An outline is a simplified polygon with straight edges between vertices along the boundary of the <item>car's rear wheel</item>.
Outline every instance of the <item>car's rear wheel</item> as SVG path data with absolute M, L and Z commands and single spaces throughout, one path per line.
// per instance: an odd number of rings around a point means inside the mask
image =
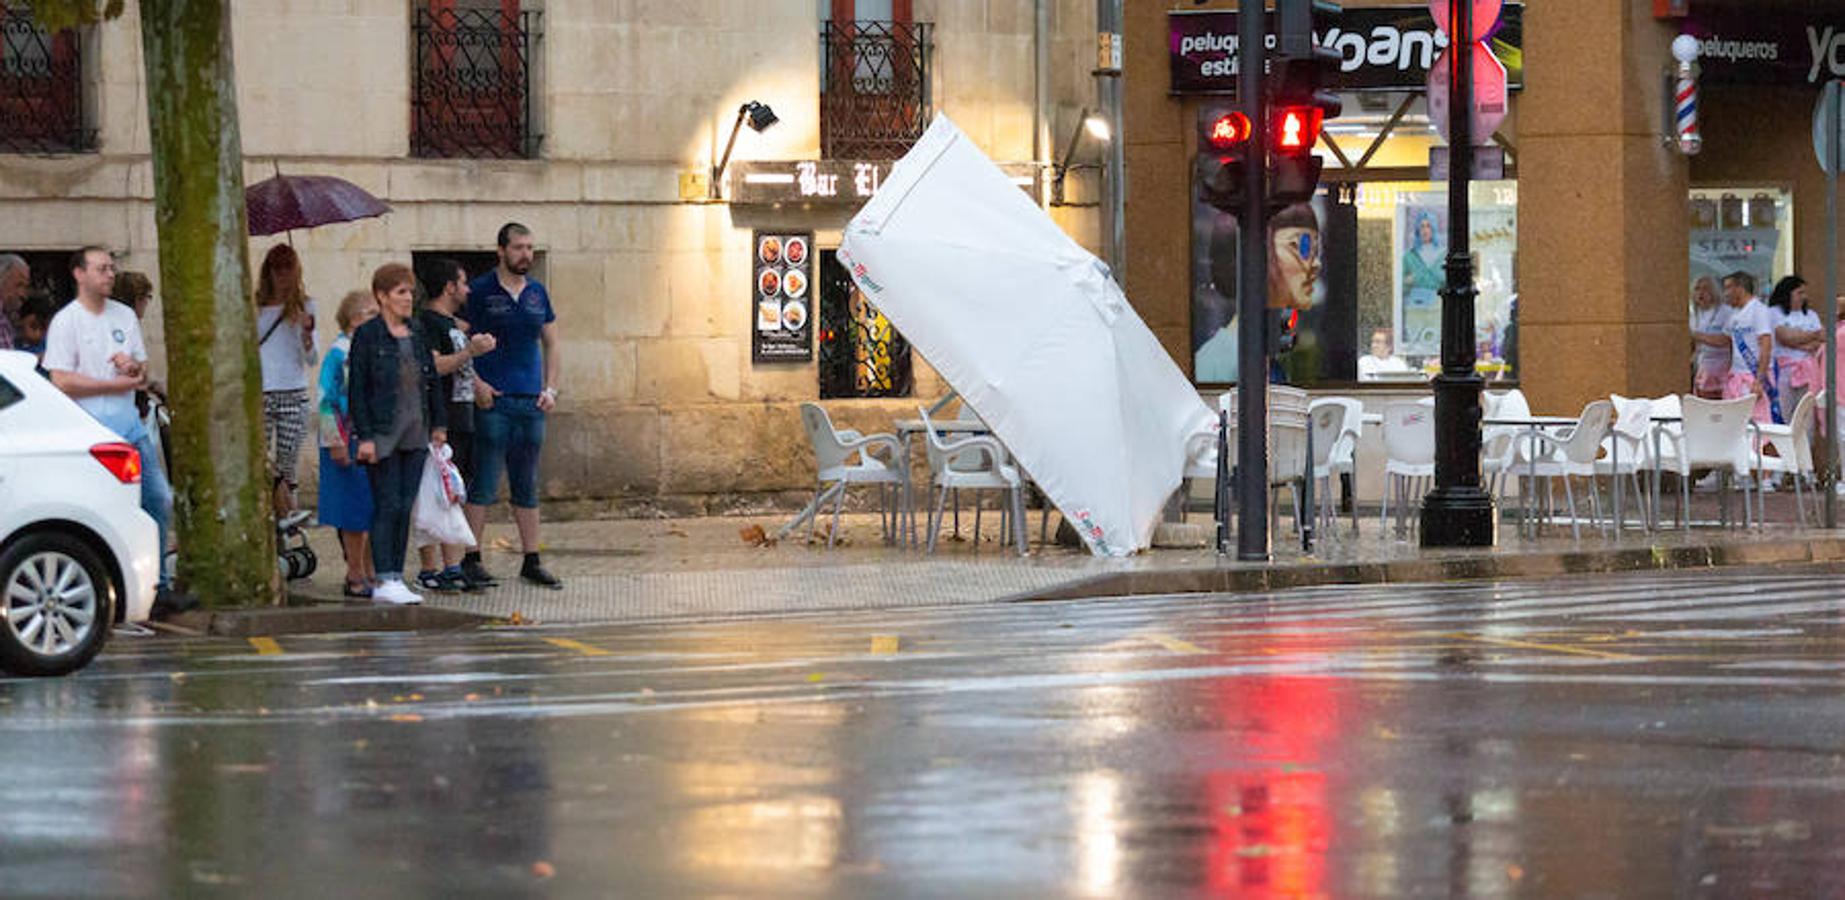
M 0 554 L 0 669 L 17 675 L 46 676 L 67 674 L 84 666 L 100 651 L 107 638 L 112 620 L 113 588 L 105 566 L 90 547 L 77 538 L 55 531 L 24 535 Z

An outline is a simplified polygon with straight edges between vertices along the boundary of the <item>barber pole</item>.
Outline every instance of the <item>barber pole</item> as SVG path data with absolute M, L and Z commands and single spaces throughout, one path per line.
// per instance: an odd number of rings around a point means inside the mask
M 1698 92 L 1697 81 L 1690 71 L 1690 66 L 1684 66 L 1676 82 L 1676 103 L 1675 114 L 1679 150 L 1687 156 L 1697 155 L 1701 151 L 1702 141 L 1697 118 Z
M 1696 39 L 1688 35 L 1680 35 L 1671 46 L 1672 54 L 1678 63 L 1674 87 L 1674 119 L 1678 149 L 1686 156 L 1695 156 L 1701 151 L 1702 141 L 1698 120 L 1698 69 L 1696 63 L 1700 49 Z

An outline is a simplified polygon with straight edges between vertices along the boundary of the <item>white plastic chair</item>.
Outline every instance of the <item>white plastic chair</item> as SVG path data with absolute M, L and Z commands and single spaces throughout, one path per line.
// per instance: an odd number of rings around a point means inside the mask
M 1343 476 L 1353 479 L 1351 513 L 1354 534 L 1358 534 L 1359 524 L 1356 496 L 1357 451 L 1361 441 L 1364 418 L 1364 407 L 1360 400 L 1348 397 L 1326 397 L 1314 400 L 1310 407 L 1310 413 L 1316 413 L 1324 405 L 1335 405 L 1343 409 L 1338 436 L 1327 454 L 1325 472 L 1315 476 L 1327 478 L 1329 489 L 1333 478 Z M 1320 448 L 1316 434 L 1316 451 Z
M 1661 418 L 1682 420 L 1683 408 L 1679 395 L 1669 394 L 1661 397 L 1649 399 L 1649 429 L 1641 447 L 1640 470 L 1653 473 L 1648 486 L 1650 498 L 1650 515 L 1656 529 L 1663 527 L 1661 515 L 1663 506 L 1661 476 L 1669 473 L 1681 479 L 1687 477 L 1679 451 L 1682 446 L 1683 427 L 1681 422 L 1664 422 L 1652 421 Z M 1677 512 L 1679 523 L 1688 528 L 1689 508 L 1682 502 Z
M 1755 399 L 1752 395 L 1726 400 L 1708 400 L 1685 394 L 1682 398 L 1683 428 L 1674 448 L 1679 459 L 1682 503 L 1689 509 L 1689 472 L 1694 469 L 1713 469 L 1721 474 L 1724 480 L 1722 509 L 1727 520 L 1729 485 L 1741 481 L 1744 497 L 1744 521 L 1747 526 L 1751 516 L 1749 473 L 1760 468 L 1760 453 L 1751 440 Z
M 1593 477 L 1596 471 L 1595 464 L 1603 442 L 1609 435 L 1613 420 L 1613 406 L 1608 400 L 1596 400 L 1585 406 L 1575 425 L 1567 431 L 1553 434 L 1538 430 L 1523 431 L 1516 440 L 1521 460 L 1515 464 L 1521 474 L 1545 480 L 1544 505 L 1549 507 L 1557 478 L 1563 481 L 1571 518 L 1573 536 L 1580 538 L 1580 524 L 1571 481 L 1573 477 Z M 1591 483 L 1592 523 L 1599 524 L 1598 500 Z
M 1397 535 L 1403 537 L 1408 519 L 1420 506 L 1411 500 L 1420 494 L 1416 487 L 1425 479 L 1432 480 L 1434 476 L 1435 440 L 1434 412 L 1431 406 L 1418 401 L 1389 403 L 1384 413 L 1385 472 L 1387 484 L 1380 514 L 1380 529 L 1388 523 L 1391 493 L 1396 490 L 1399 500 Z
M 1807 523 L 1803 486 L 1813 486 L 1815 501 L 1821 500 L 1812 450 L 1812 435 L 1816 412 L 1823 400 L 1824 391 L 1803 395 L 1786 425 L 1762 424 L 1757 426 L 1760 439 L 1758 472 L 1771 477 L 1790 474 L 1794 482 L 1799 525 L 1805 527 Z M 1773 449 L 1777 455 L 1766 455 L 1767 449 Z
M 1332 486 L 1337 475 L 1353 473 L 1355 440 L 1347 424 L 1350 408 L 1358 402 L 1339 397 L 1313 401 L 1308 408 L 1313 439 L 1313 475 L 1316 486 L 1316 515 L 1328 534 L 1333 533 L 1337 515 L 1337 504 Z M 1357 533 L 1357 511 L 1353 503 L 1353 532 Z
M 1651 434 L 1652 401 L 1644 398 L 1629 398 L 1616 394 L 1609 397 L 1615 414 L 1609 435 L 1602 443 L 1602 454 L 1594 463 L 1595 489 L 1599 490 L 1599 479 L 1604 476 L 1610 479 L 1610 497 L 1617 488 L 1615 480 L 1626 475 L 1633 488 L 1633 497 L 1639 509 L 1643 527 L 1653 527 L 1648 514 L 1649 507 L 1645 501 L 1646 493 L 1641 485 L 1640 473 L 1644 468 L 1647 444 Z M 1616 520 L 1614 527 L 1617 533 L 1625 523 Z
M 1517 458 L 1515 440 L 1517 435 L 1527 429 L 1516 426 L 1490 425 L 1484 427 L 1482 437 L 1482 475 L 1488 480 L 1488 489 L 1499 499 L 1503 509 L 1505 476 L 1512 473 Z M 1521 419 L 1531 416 L 1529 405 L 1521 390 L 1515 388 L 1499 394 L 1487 393 L 1484 397 L 1492 402 L 1491 410 L 1483 410 L 1485 419 Z
M 835 546 L 845 494 L 851 485 L 880 485 L 880 511 L 887 540 L 894 540 L 901 528 L 901 519 L 910 506 L 907 457 L 899 440 L 892 434 L 861 435 L 855 431 L 835 429 L 827 412 L 817 404 L 802 403 L 800 410 L 803 425 L 815 454 L 818 486 L 815 498 L 801 515 L 784 527 L 779 534 L 785 534 L 805 519 L 809 525 L 809 540 L 812 540 L 819 512 L 828 500 L 834 501 L 833 524 L 828 541 L 829 548 Z M 879 449 L 888 451 L 889 459 L 879 459 L 870 452 Z M 898 501 L 893 508 L 888 494 L 898 493 Z
M 1023 479 L 1018 468 L 1008 462 L 1008 452 L 996 438 L 986 435 L 964 436 L 948 442 L 936 429 L 926 409 L 918 407 L 924 427 L 928 461 L 936 494 L 928 522 L 928 552 L 934 553 L 949 491 L 966 488 L 978 492 L 984 490 L 1001 490 L 1009 492 L 1009 505 L 1002 509 L 1002 529 L 1010 519 L 1010 532 L 1022 557 L 1027 553 L 1023 500 Z M 977 517 L 974 540 L 977 548 L 979 540 L 979 521 Z

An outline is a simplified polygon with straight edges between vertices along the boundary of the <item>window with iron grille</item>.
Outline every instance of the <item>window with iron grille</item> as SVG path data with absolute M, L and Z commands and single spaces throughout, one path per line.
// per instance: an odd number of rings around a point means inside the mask
M 860 292 L 833 250 L 821 252 L 819 275 L 819 314 L 817 331 L 819 390 L 821 399 L 896 397 L 912 396 L 913 376 L 910 346 L 888 319 Z
M 411 150 L 414 156 L 430 158 L 531 158 L 536 156 L 541 138 L 534 126 L 533 78 L 535 57 L 540 37 L 541 11 L 522 7 L 520 0 L 431 0 L 417 5 L 412 27 L 415 49 Z
M 94 148 L 94 131 L 88 127 L 83 98 L 85 80 L 79 32 L 69 29 L 50 33 L 35 22 L 26 6 L 0 3 L 0 152 L 18 154 L 83 152 Z
M 895 159 L 907 152 L 928 126 L 932 110 L 931 87 L 932 25 L 907 21 L 833 20 L 822 22 L 821 49 L 821 132 L 822 156 L 835 159 Z

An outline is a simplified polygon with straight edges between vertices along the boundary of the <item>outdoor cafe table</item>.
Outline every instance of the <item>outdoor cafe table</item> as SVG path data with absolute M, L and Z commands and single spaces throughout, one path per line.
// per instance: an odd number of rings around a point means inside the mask
M 1490 418 L 1481 420 L 1483 425 L 1525 428 L 1532 435 L 1546 428 L 1575 426 L 1579 422 L 1575 418 L 1547 416 L 1530 416 L 1515 418 Z M 1623 505 L 1623 493 L 1619 471 L 1621 441 L 1611 441 L 1612 454 L 1611 459 L 1614 528 L 1618 531 L 1624 526 Z M 1660 440 L 1664 425 L 1681 423 L 1683 418 L 1676 416 L 1651 416 L 1651 439 L 1653 446 L 1653 460 L 1661 459 Z M 1532 452 L 1528 453 L 1528 484 L 1535 484 L 1537 439 L 1531 438 Z M 1656 465 L 1651 476 L 1654 497 L 1657 498 L 1660 486 L 1660 472 Z M 1526 517 L 1521 517 L 1520 530 L 1524 531 Z M 1525 498 L 1521 496 L 1521 508 L 1526 503 Z M 1689 515 L 1685 522 L 1689 527 Z

